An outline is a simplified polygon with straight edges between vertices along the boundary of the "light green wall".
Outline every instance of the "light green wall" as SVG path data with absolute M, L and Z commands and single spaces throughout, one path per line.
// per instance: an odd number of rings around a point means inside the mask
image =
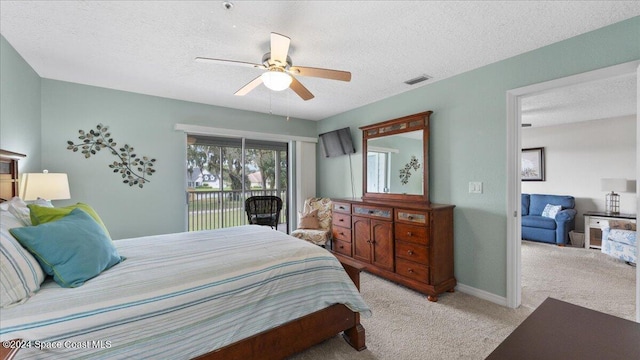
M 506 296 L 506 178 L 506 91 L 528 85 L 640 59 L 640 16 L 453 77 L 427 85 L 321 121 L 318 129 L 320 133 L 350 125 L 358 153 L 352 157 L 357 197 L 361 196 L 362 182 L 362 159 L 361 132 L 357 127 L 428 110 L 434 110 L 430 124 L 430 194 L 432 202 L 455 204 L 455 275 L 460 283 L 501 296 Z M 326 159 L 318 156 L 317 182 L 320 196 L 351 197 L 350 185 L 335 179 L 335 174 L 349 173 L 349 162 L 342 157 Z M 469 181 L 483 181 L 483 194 L 468 194 Z
M 29 155 L 19 161 L 19 172 L 41 172 L 40 119 L 40 86 L 41 80 L 37 73 L 32 69 L 7 41 L 4 37 L 0 36 L 0 148 Z
M 185 231 L 186 136 L 183 132 L 173 130 L 176 123 L 262 132 L 315 137 L 317 133 L 316 122 L 296 119 L 286 120 L 282 117 L 113 90 L 52 80 L 42 79 L 42 164 L 52 171 L 68 172 L 73 202 L 85 202 L 94 206 L 105 222 L 114 238 L 119 238 Z M 124 185 L 121 178 L 108 167 L 116 158 L 104 151 L 88 159 L 65 148 L 67 140 L 76 141 L 80 129 L 88 131 L 100 123 L 108 126 L 114 140 L 120 145 L 128 144 L 134 147 L 138 155 L 144 155 L 157 159 L 155 174 L 148 179 L 152 181 L 141 189 Z

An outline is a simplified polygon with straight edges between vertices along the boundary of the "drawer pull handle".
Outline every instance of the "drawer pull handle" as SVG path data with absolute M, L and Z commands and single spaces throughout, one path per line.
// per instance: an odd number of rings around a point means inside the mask
M 367 243 L 371 244 L 371 240 L 367 240 Z
M 369 210 L 368 212 L 369 214 L 373 214 L 376 212 L 372 210 Z
M 408 268 L 408 272 L 410 273 L 414 273 L 414 270 L 410 268 Z
M 340 220 L 339 218 L 339 222 L 343 222 L 345 220 L 341 218 Z
M 410 232 L 407 232 L 407 236 L 411 237 L 412 236 L 412 232 L 408 231 Z
M 345 235 L 344 232 L 340 232 L 339 234 L 341 235 Z
M 410 215 L 407 217 L 409 220 L 413 220 L 414 218 L 414 216 Z
M 411 250 L 409 250 L 407 251 L 408 255 L 413 255 L 413 251 Z
M 340 248 L 343 249 L 345 247 L 342 245 L 340 245 Z

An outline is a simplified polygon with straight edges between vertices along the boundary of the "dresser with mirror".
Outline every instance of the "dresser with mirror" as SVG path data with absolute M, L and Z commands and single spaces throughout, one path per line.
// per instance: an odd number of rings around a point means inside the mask
M 369 272 L 406 286 L 423 293 L 432 301 L 437 301 L 439 294 L 453 290 L 456 285 L 454 274 L 453 243 L 453 205 L 431 203 L 429 197 L 429 122 L 431 111 L 420 113 L 361 127 L 363 155 L 363 195 L 361 199 L 333 199 L 332 249 L 340 257 L 346 257 L 356 262 Z

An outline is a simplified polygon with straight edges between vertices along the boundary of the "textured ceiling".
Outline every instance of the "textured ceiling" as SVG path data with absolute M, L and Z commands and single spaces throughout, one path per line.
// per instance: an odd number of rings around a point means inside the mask
M 0 2 L 0 32 L 41 77 L 190 101 L 312 120 L 318 120 L 397 94 L 617 22 L 640 15 L 640 2 L 636 1 L 363 1 L 235 1 L 232 10 L 226 10 L 220 1 L 4 1 Z M 269 50 L 269 32 L 277 32 L 291 37 L 290 57 L 295 65 L 352 71 L 352 81 L 348 83 L 307 77 L 298 78 L 316 97 L 304 102 L 290 90 L 275 93 L 261 86 L 244 97 L 234 96 L 234 92 L 261 73 L 256 69 L 194 62 L 194 58 L 200 56 L 260 63 L 262 55 Z M 402 82 L 423 74 L 433 76 L 431 80 L 410 87 Z
M 559 125 L 574 122 L 622 117 L 635 115 L 637 111 L 637 86 L 635 73 L 626 76 L 622 76 L 554 89 L 539 95 L 523 98 L 521 105 L 522 113 L 522 123 L 529 123 L 535 127 Z

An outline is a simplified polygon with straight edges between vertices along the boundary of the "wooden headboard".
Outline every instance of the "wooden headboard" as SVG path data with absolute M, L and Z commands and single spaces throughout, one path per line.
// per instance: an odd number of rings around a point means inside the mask
M 8 200 L 15 196 L 18 196 L 19 186 L 18 161 L 20 159 L 26 157 L 26 155 L 5 150 L 0 149 L 0 202 Z

